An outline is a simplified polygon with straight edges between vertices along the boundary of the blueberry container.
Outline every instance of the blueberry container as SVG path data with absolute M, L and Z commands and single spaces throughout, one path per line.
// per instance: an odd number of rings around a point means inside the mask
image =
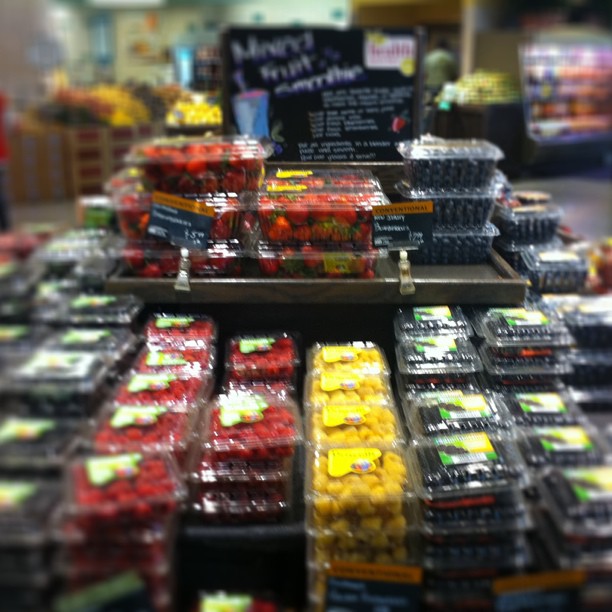
M 532 393 L 508 393 L 503 396 L 503 400 L 509 413 L 515 424 L 521 427 L 538 427 L 543 426 L 554 427 L 584 424 L 585 417 L 576 404 L 567 393 L 546 392 L 546 393 L 534 392 Z
M 12 325 L 0 325 L 0 363 L 25 354 L 35 349 L 45 338 L 48 333 L 47 329 L 24 324 L 14 324 Z
M 529 244 L 543 243 L 552 240 L 562 219 L 562 213 L 560 208 L 551 204 L 541 204 L 525 205 L 514 207 L 498 205 L 494 208 L 493 221 L 499 228 L 504 238 L 518 243 Z
M 492 182 L 497 162 L 504 157 L 499 148 L 485 140 L 447 140 L 427 135 L 417 140 L 399 142 L 397 147 L 404 160 L 406 180 L 412 189 L 458 192 L 486 189 Z
M 540 250 L 533 248 L 522 254 L 520 265 L 529 279 L 533 290 L 542 293 L 548 293 L 578 292 L 584 288 L 588 272 L 588 262 L 573 251 L 559 249 L 553 250 Z
M 563 378 L 567 385 L 579 387 L 594 386 L 602 386 L 612 382 L 612 350 L 598 349 L 575 349 L 568 352 L 568 360 L 572 368 L 572 372 Z
M 511 424 L 507 416 L 506 409 L 502 402 L 497 401 L 495 395 L 488 393 L 464 393 L 460 391 L 442 391 L 417 393 L 401 402 L 411 435 L 428 437 L 452 433 L 459 433 L 479 431 L 496 431 L 509 428 Z
M 427 335 L 449 335 L 468 338 L 471 336 L 472 328 L 467 318 L 464 314 L 460 306 L 438 305 L 440 306 L 418 306 L 402 308 L 397 311 L 394 321 L 395 336 L 397 341 L 401 342 L 402 338 Z
M 583 298 L 572 306 L 564 307 L 564 320 L 580 347 L 605 348 L 612 348 L 612 299 L 607 296 L 593 296 Z
M 483 228 L 490 219 L 495 200 L 495 195 L 493 191 L 454 194 L 446 192 L 432 193 L 424 191 L 411 190 L 409 186 L 403 182 L 398 182 L 394 188 L 408 201 L 433 201 L 433 229 L 452 229 L 467 228 L 476 229 Z
M 405 339 L 396 345 L 396 353 L 398 368 L 400 373 L 413 376 L 450 374 L 471 374 L 482 370 L 482 365 L 476 349 L 469 339 L 449 335 L 443 336 L 428 335 Z
M 592 428 L 584 426 L 574 426 L 556 427 L 536 427 L 524 431 L 517 441 L 521 454 L 529 467 L 540 468 L 548 466 L 567 467 L 576 467 L 603 464 L 608 450 L 607 446 Z
M 479 350 L 480 355 L 484 368 L 489 376 L 495 379 L 506 378 L 517 376 L 544 376 L 551 378 L 568 374 L 572 371 L 571 365 L 561 352 L 553 352 L 549 355 L 532 357 L 520 357 L 502 354 L 486 345 L 482 345 Z
M 41 278 L 42 268 L 32 263 L 25 264 L 6 256 L 0 255 L 0 294 L 4 300 L 10 298 L 14 299 L 27 298 L 33 291 L 37 283 Z
M 612 407 L 612 386 L 608 385 L 604 386 L 591 386 L 578 388 L 574 387 L 570 388 L 570 393 L 572 398 L 580 407 L 586 411 L 609 411 Z
M 469 393 L 476 393 L 481 390 L 482 385 L 475 374 L 455 374 L 451 373 L 447 374 L 420 374 L 412 375 L 396 372 L 395 377 L 400 398 L 409 397 L 415 393 L 424 392 L 459 391 Z
M 502 235 L 494 239 L 493 243 L 493 247 L 517 272 L 524 273 L 524 268 L 522 262 L 522 255 L 528 251 L 533 246 L 529 243 L 521 243 L 508 238 L 502 234 Z M 553 250 L 562 247 L 562 242 L 560 238 L 554 237 L 552 240 L 538 246 L 537 248 L 545 250 Z

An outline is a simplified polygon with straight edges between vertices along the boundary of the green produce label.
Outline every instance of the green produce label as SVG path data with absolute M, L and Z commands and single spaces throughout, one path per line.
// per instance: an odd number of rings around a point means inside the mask
M 30 497 L 34 494 L 37 488 L 35 484 L 27 482 L 13 481 L 0 481 L 0 509 L 9 509 L 16 508 L 25 502 Z
M 71 301 L 69 306 L 73 309 L 89 309 L 102 308 L 112 304 L 117 300 L 116 296 L 104 295 L 91 296 L 87 295 L 83 296 L 79 296 Z
M 27 335 L 29 331 L 29 326 L 22 326 L 16 325 L 14 326 L 0 326 L 0 342 L 10 342 L 21 339 Z
M 145 406 L 130 406 L 122 405 L 117 407 L 111 419 L 110 424 L 112 428 L 119 429 L 132 426 L 139 427 L 145 427 L 157 424 L 159 417 L 168 411 L 168 407 L 155 405 Z
M 249 354 L 255 352 L 268 352 L 272 347 L 274 343 L 274 339 L 269 337 L 263 337 L 261 338 L 255 338 L 241 339 L 239 343 L 239 351 L 243 354 Z
M 172 366 L 179 365 L 186 365 L 188 362 L 184 357 L 182 352 L 177 351 L 175 352 L 148 352 L 146 359 L 146 365 L 152 367 Z
M 578 500 L 583 503 L 598 501 L 603 501 L 608 502 L 612 501 L 612 467 L 595 467 L 593 468 L 586 468 L 568 469 L 563 471 L 563 475 L 569 483 Z
M 589 451 L 593 449 L 593 444 L 586 430 L 582 427 L 564 427 L 562 428 L 536 428 L 535 433 L 538 437 L 543 449 L 549 452 Z
M 87 345 L 96 344 L 111 336 L 110 330 L 100 329 L 73 329 L 68 331 L 62 336 L 60 341 L 62 345 L 78 345 L 85 344 Z
M 534 413 L 538 414 L 545 413 L 551 413 L 566 414 L 568 410 L 561 396 L 557 393 L 539 393 L 535 394 L 518 394 L 515 396 L 519 404 L 522 411 L 526 413 Z
M 132 376 L 128 384 L 128 391 L 131 393 L 136 393 L 146 391 L 160 391 L 168 388 L 173 381 L 177 379 L 175 375 L 164 373 L 158 374 L 136 374 Z
M 7 418 L 0 426 L 0 444 L 8 442 L 23 441 L 32 441 L 40 438 L 46 433 L 56 427 L 56 422 L 51 419 L 36 419 L 16 418 Z
M 142 459 L 142 455 L 138 453 L 130 453 L 121 455 L 98 457 L 94 457 L 86 460 L 85 468 L 89 482 L 94 486 L 99 487 L 104 486 L 117 480 L 121 480 L 133 478 L 137 476 L 139 472 L 139 466 Z
M 499 457 L 487 434 L 482 432 L 476 433 L 453 436 L 443 436 L 435 438 L 434 442 L 443 465 L 447 466 L 496 460 Z
M 193 317 L 189 317 L 160 317 L 156 318 L 155 322 L 155 326 L 159 329 L 180 328 L 185 328 L 191 326 L 195 319 Z
M 433 307 L 415 307 L 413 310 L 414 317 L 416 321 L 448 320 L 452 320 L 452 314 L 450 308 L 447 306 L 437 306 Z
M 442 396 L 438 401 L 438 407 L 441 417 L 446 420 L 453 420 L 483 417 L 490 417 L 492 412 L 485 397 L 481 394 L 467 394 L 460 397 L 446 397 Z

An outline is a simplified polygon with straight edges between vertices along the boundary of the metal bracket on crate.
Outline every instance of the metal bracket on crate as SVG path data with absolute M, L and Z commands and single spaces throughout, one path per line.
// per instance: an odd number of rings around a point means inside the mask
M 190 292 L 190 269 L 191 265 L 189 257 L 189 250 L 185 248 L 181 248 L 180 252 L 181 260 L 180 258 L 179 268 L 174 288 L 177 291 Z
M 416 290 L 411 273 L 411 264 L 408 258 L 408 252 L 405 250 L 400 250 L 399 255 L 399 291 L 401 295 L 410 295 L 415 294 Z

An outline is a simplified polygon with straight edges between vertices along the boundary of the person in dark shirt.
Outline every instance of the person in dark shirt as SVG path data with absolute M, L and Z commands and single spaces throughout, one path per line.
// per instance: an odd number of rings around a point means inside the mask
M 9 221 L 7 179 L 8 151 L 8 140 L 5 127 L 7 106 L 7 99 L 4 94 L 0 90 L 0 231 L 6 231 L 9 227 Z

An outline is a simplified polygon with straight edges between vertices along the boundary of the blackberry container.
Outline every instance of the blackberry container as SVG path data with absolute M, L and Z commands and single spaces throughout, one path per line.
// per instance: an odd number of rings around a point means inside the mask
M 571 372 L 571 364 L 558 352 L 552 351 L 544 356 L 528 357 L 515 356 L 506 353 L 501 349 L 494 349 L 484 344 L 479 350 L 480 356 L 488 376 L 498 381 L 519 376 L 538 376 L 553 379 Z M 540 352 L 545 350 L 540 348 Z
M 578 292 L 583 289 L 588 273 L 588 262 L 573 251 L 559 249 L 544 251 L 532 248 L 521 255 L 521 267 L 529 279 L 533 290 L 542 293 Z
M 557 427 L 581 425 L 585 422 L 586 417 L 567 393 L 547 392 L 543 393 L 539 392 L 507 393 L 502 396 L 508 412 L 516 425 L 520 427 Z
M 568 359 L 573 371 L 564 377 L 565 382 L 569 385 L 578 387 L 601 386 L 608 384 L 612 381 L 612 350 L 596 349 L 575 349 L 568 352 Z
M 483 387 L 476 374 L 433 374 L 409 375 L 396 372 L 396 382 L 400 398 L 404 399 L 408 399 L 416 393 L 425 392 L 460 391 L 467 393 L 478 393 Z
M 584 297 L 575 305 L 564 308 L 564 320 L 580 347 L 603 348 L 612 348 L 612 299 L 606 295 L 597 297 Z
M 581 388 L 572 387 L 570 392 L 573 399 L 580 407 L 586 411 L 609 411 L 612 406 L 612 386 L 609 385 L 605 386 L 592 386 Z
M 529 243 L 521 243 L 508 238 L 502 234 L 502 235 L 494 239 L 493 248 L 517 271 L 521 273 L 525 271 L 522 262 L 522 256 L 533 246 Z M 552 250 L 561 248 L 563 244 L 561 239 L 555 237 L 550 241 L 536 247 L 543 250 Z
M 434 193 L 427 191 L 420 191 L 412 190 L 404 182 L 398 182 L 394 188 L 408 201 L 433 201 L 433 229 L 449 229 L 469 228 L 476 229 L 483 228 L 489 221 L 495 200 L 495 195 L 493 191 L 456 194 L 446 192 Z
M 44 340 L 48 333 L 46 329 L 25 324 L 15 324 L 11 325 L 0 325 L 0 364 L 4 362 L 8 362 L 35 349 Z
M 472 335 L 472 328 L 469 321 L 463 312 L 460 306 L 451 306 L 442 305 L 438 306 L 416 306 L 399 309 L 395 315 L 394 326 L 396 341 L 401 342 L 403 338 L 427 335 L 449 335 L 468 338 Z
M 560 377 L 547 374 L 490 374 L 485 372 L 479 375 L 479 380 L 482 388 L 488 389 L 494 392 L 503 394 L 512 393 L 556 393 L 566 389 Z
M 504 238 L 518 243 L 531 244 L 550 242 L 554 237 L 562 218 L 561 208 L 551 204 L 544 204 L 524 205 L 516 207 L 504 206 L 497 204 L 493 213 L 493 221 L 499 228 Z
M 503 154 L 499 148 L 484 140 L 447 140 L 427 135 L 417 140 L 399 142 L 397 148 L 404 159 L 405 175 L 408 183 L 412 189 L 457 192 L 462 192 L 486 189 L 491 184 L 498 161 L 503 158 Z
M 466 229 L 450 230 L 434 230 L 431 243 L 423 245 L 416 251 L 410 253 L 410 259 L 414 264 L 435 265 L 473 265 L 485 263 L 489 258 L 494 238 L 499 235 L 499 231 L 493 224 L 487 223 L 483 228 L 470 230 Z

